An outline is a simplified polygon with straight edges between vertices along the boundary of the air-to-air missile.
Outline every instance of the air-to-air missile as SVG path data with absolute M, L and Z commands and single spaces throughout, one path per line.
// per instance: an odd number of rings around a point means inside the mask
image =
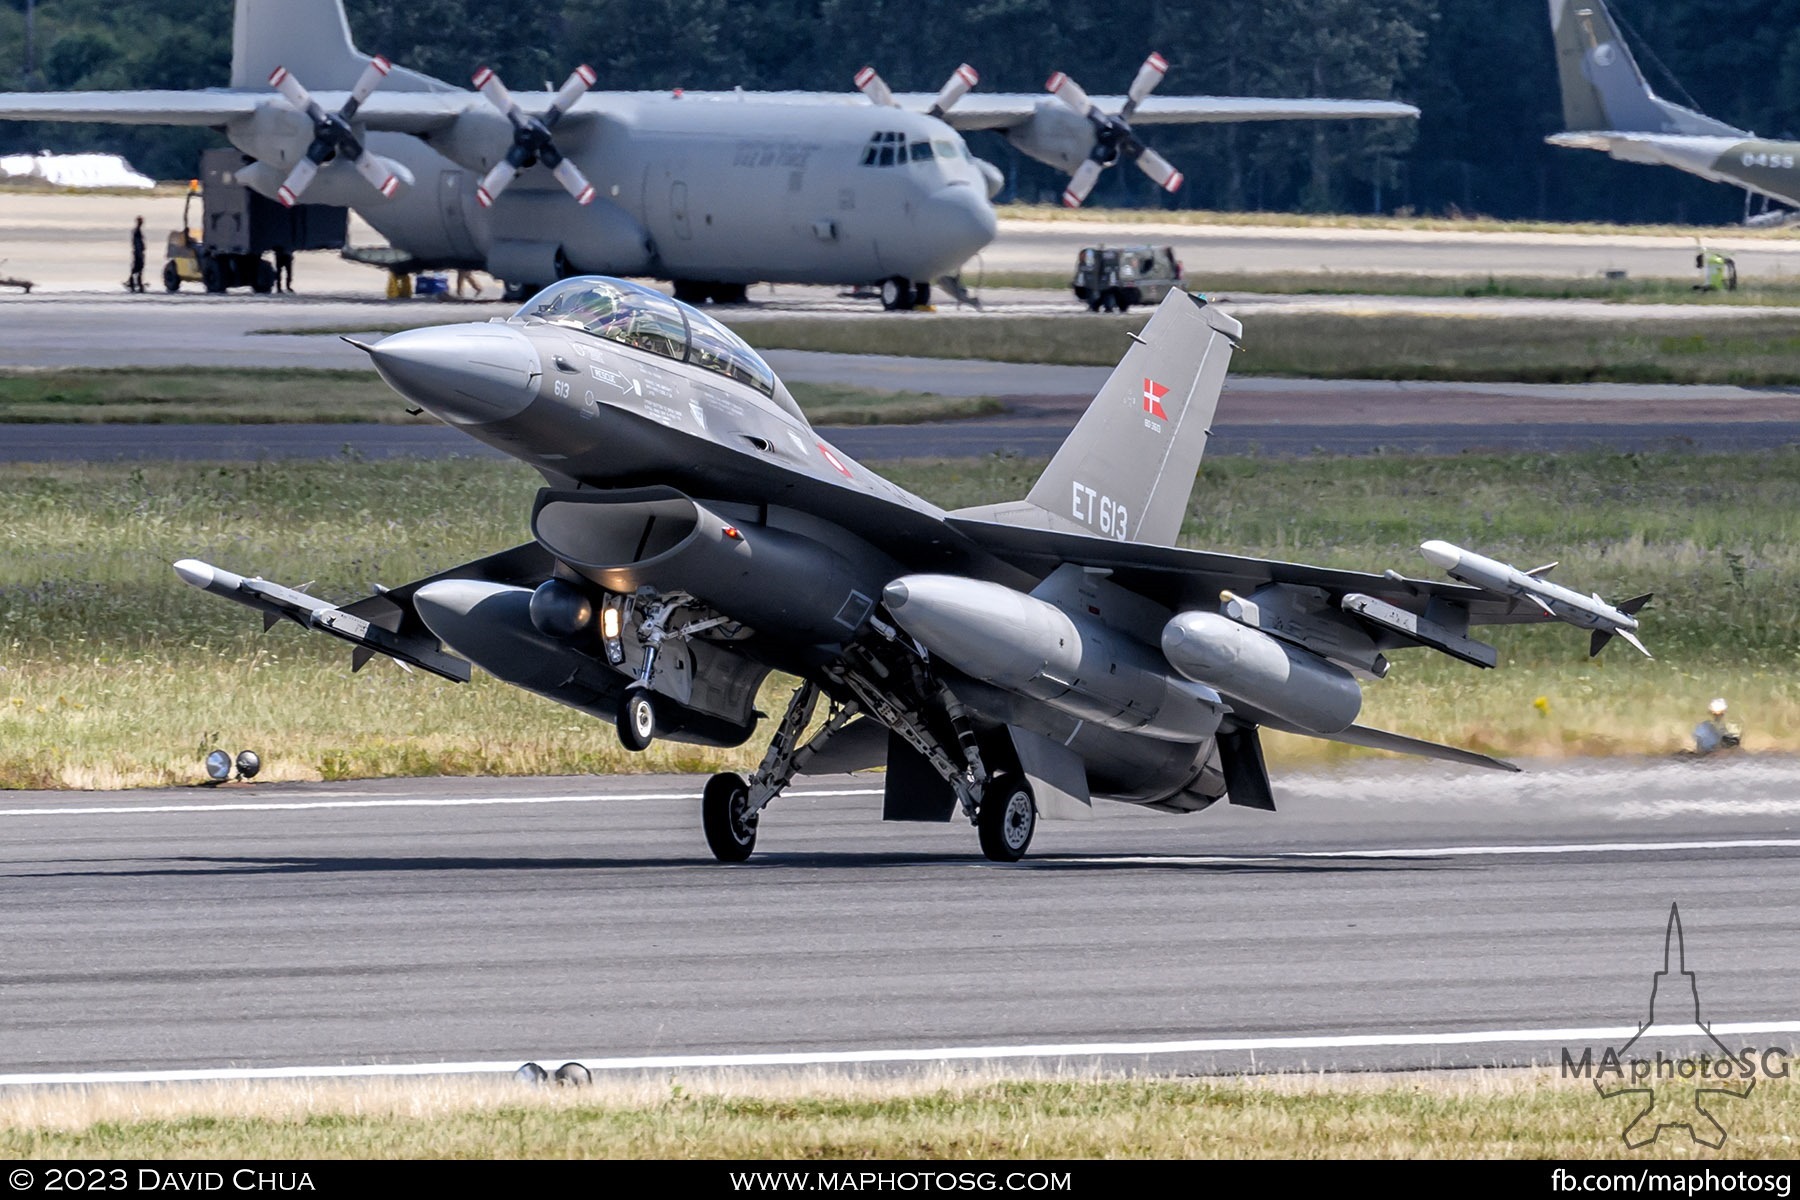
M 1587 596 L 1542 578 L 1558 564 L 1551 563 L 1528 572 L 1437 539 L 1421 543 L 1420 554 L 1453 578 L 1484 590 L 1525 599 L 1537 605 L 1546 616 L 1593 631 L 1589 655 L 1596 655 L 1615 634 L 1649 657 L 1653 657 L 1636 635 L 1639 625 L 1635 615 L 1652 597 L 1648 593 L 1611 606 L 1596 593 Z

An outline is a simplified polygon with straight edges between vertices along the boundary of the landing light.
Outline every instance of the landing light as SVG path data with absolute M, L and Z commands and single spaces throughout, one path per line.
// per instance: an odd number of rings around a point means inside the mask
M 610 664 L 618 666 L 624 662 L 624 653 L 621 639 L 624 597 L 614 594 L 608 594 L 601 609 L 601 633 L 607 659 Z

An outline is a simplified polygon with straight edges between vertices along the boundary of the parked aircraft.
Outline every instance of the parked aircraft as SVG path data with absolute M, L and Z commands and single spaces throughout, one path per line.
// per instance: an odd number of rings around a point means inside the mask
M 555 93 L 515 94 L 486 66 L 475 71 L 471 92 L 362 54 L 353 47 L 341 0 L 237 0 L 231 88 L 190 92 L 103 92 L 0 95 L 0 119 L 213 126 L 254 161 L 238 178 L 268 197 L 352 207 L 407 257 L 407 268 L 480 268 L 507 280 L 520 295 L 561 277 L 584 272 L 668 278 L 684 300 L 737 300 L 752 281 L 879 285 L 888 308 L 923 304 L 934 280 L 951 280 L 996 233 L 991 195 L 1002 183 L 999 170 L 972 157 L 960 131 L 997 129 L 1026 154 L 1074 173 L 1065 200 L 1079 204 L 1107 165 L 1129 160 L 1171 191 L 1182 177 L 1137 136 L 1135 125 L 1247 120 L 1417 117 L 1417 108 L 1387 101 L 1150 96 L 1168 68 L 1159 55 L 1149 57 L 1125 96 L 1090 96 L 1059 72 L 1045 95 L 969 95 L 976 73 L 960 66 L 938 95 L 893 94 L 871 68 L 856 76 L 862 94 L 592 92 L 599 75 L 582 64 Z
M 581 276 L 550 286 L 504 321 L 409 330 L 365 347 L 382 377 L 407 401 L 535 468 L 547 481 L 532 507 L 532 541 L 344 605 L 189 559 L 174 566 L 194 586 L 352 643 L 356 668 L 378 653 L 458 681 L 476 664 L 505 681 L 614 723 L 625 747 L 642 750 L 655 738 L 734 747 L 754 734 L 758 688 L 777 669 L 800 680 L 757 771 L 713 776 L 702 795 L 702 827 L 717 858 L 740 862 L 754 850 L 765 809 L 799 773 L 886 766 L 884 817 L 900 820 L 970 819 L 988 858 L 1011 862 L 1026 853 L 1040 811 L 1067 813 L 1102 797 L 1179 813 L 1218 801 L 1274 809 L 1258 731 L 1266 728 L 1482 766 L 1516 769 L 1484 755 L 1359 725 L 1363 680 L 1386 675 L 1389 651 L 1425 647 L 1485 668 L 1497 664 L 1495 648 L 1469 636 L 1475 624 L 1559 620 L 1633 642 L 1644 597 L 1616 607 L 1437 540 L 1420 549 L 1469 584 L 1323 568 L 1175 547 L 1240 323 L 1180 290 L 1165 297 L 1025 500 L 948 512 L 882 478 L 823 439 L 761 356 L 708 316 L 637 283 Z
M 1556 48 L 1566 130 L 1545 139 L 1552 145 L 1599 150 L 1620 161 L 1669 166 L 1715 181 L 1731 184 L 1786 205 L 1800 207 L 1800 142 L 1767 140 L 1660 97 L 1652 90 L 1602 0 L 1548 0 Z M 1750 223 L 1786 220 L 1794 214 L 1775 209 Z

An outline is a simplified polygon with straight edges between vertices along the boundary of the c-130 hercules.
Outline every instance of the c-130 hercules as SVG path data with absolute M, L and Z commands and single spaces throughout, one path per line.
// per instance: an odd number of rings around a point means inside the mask
M 755 847 L 765 808 L 797 775 L 886 766 L 884 818 L 973 822 L 989 859 L 1017 861 L 1030 843 L 1039 811 L 1068 816 L 1100 797 L 1180 813 L 1218 801 L 1273 810 L 1259 727 L 1500 769 L 1517 769 L 1487 756 L 1358 725 L 1362 680 L 1384 676 L 1390 650 L 1425 647 L 1492 668 L 1497 652 L 1469 635 L 1474 624 L 1562 620 L 1593 631 L 1593 653 L 1614 633 L 1635 643 L 1642 597 L 1617 607 L 1440 541 L 1425 542 L 1424 555 L 1467 583 L 1442 583 L 1175 548 L 1240 324 L 1199 298 L 1175 291 L 1161 303 L 1025 500 L 947 512 L 876 475 L 820 437 L 764 360 L 722 325 L 654 290 L 615 279 L 582 276 L 549 287 L 504 321 L 409 330 L 365 347 L 382 377 L 406 399 L 537 470 L 546 481 L 530 513 L 532 541 L 342 606 L 190 559 L 175 566 L 189 584 L 352 643 L 357 668 L 379 653 L 460 682 L 476 664 L 505 681 L 611 722 L 631 750 L 658 738 L 735 747 L 754 733 L 758 687 L 776 669 L 800 680 L 759 768 L 748 778 L 720 773 L 704 787 L 701 824 L 717 858 L 741 862 Z
M 1168 66 L 1152 53 L 1123 96 L 1090 96 L 1059 71 L 1041 95 L 970 94 L 976 74 L 963 65 L 936 95 L 894 94 L 871 68 L 855 77 L 861 94 L 596 92 L 597 72 L 581 64 L 556 93 L 513 94 L 487 67 L 474 72 L 471 92 L 361 53 L 353 47 L 341 0 L 237 0 L 229 90 L 0 94 L 0 119 L 216 126 L 251 160 L 236 179 L 268 197 L 353 208 L 408 258 L 407 269 L 484 268 L 523 294 L 572 273 L 599 273 L 672 279 L 679 299 L 741 300 L 752 281 L 878 285 L 890 310 L 923 304 L 934 281 L 954 282 L 966 262 L 993 239 L 998 225 L 989 197 L 1004 183 L 998 169 L 971 156 L 960 131 L 999 130 L 1023 153 L 1073 174 L 1064 200 L 1080 204 L 1107 165 L 1130 161 L 1171 192 L 1181 184 L 1180 172 L 1144 144 L 1133 126 L 1243 120 L 1413 118 L 1417 108 L 1389 101 L 1152 95 Z

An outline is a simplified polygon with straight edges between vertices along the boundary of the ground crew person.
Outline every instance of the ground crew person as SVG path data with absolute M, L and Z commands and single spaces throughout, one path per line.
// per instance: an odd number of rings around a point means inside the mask
M 1701 754 L 1708 754 L 1720 749 L 1737 747 L 1741 744 L 1742 732 L 1741 726 L 1734 722 L 1725 721 L 1727 703 L 1723 697 L 1713 699 L 1709 707 L 1709 717 L 1694 729 L 1696 751 Z
M 275 291 L 280 292 L 285 291 L 291 294 L 293 290 L 293 253 L 291 249 L 278 248 L 274 250 L 275 268 Z
M 129 291 L 141 293 L 145 291 L 143 279 L 146 246 L 143 230 L 143 216 L 138 216 L 131 237 L 131 270 L 125 285 Z

